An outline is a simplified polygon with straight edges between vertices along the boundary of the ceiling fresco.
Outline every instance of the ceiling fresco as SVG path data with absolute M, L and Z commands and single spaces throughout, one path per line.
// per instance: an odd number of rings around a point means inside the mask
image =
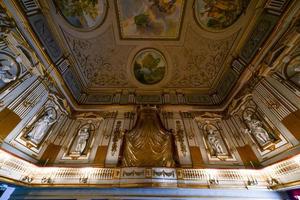
M 119 26 L 120 33 L 122 38 L 127 39 L 136 39 L 140 38 L 145 39 L 174 39 L 178 38 L 180 30 L 181 23 L 183 15 L 185 0 L 121 0 L 117 0 L 116 3 Z
M 133 61 L 133 66 L 134 74 L 136 79 L 143 84 L 148 84 L 150 85 L 155 84 L 161 81 L 164 77 L 167 66 L 167 63 L 163 55 L 158 51 L 154 49 L 145 49 L 141 51 L 135 56 L 135 57 Z
M 212 39 L 200 36 L 195 27 L 189 26 L 186 32 L 186 36 L 182 45 L 155 45 L 156 52 L 159 51 L 162 57 L 168 57 L 170 61 L 168 69 L 168 78 L 165 70 L 161 71 L 155 81 L 146 81 L 138 75 L 136 68 L 132 64 L 135 58 L 139 57 L 139 52 L 133 51 L 136 49 L 144 50 L 144 47 L 140 47 L 134 43 L 127 43 L 131 45 L 118 45 L 114 37 L 112 27 L 109 28 L 99 36 L 87 40 L 73 36 L 65 31 L 65 36 L 68 45 L 78 64 L 80 73 L 88 87 L 93 89 L 110 88 L 135 88 L 141 86 L 131 79 L 136 79 L 141 83 L 145 85 L 152 85 L 159 82 L 164 79 L 166 83 L 159 86 L 162 88 L 181 88 L 208 89 L 212 87 L 220 73 L 221 69 L 229 66 L 224 66 L 224 63 L 238 34 L 234 33 L 222 39 Z M 145 66 L 143 72 L 153 74 L 153 72 L 147 71 Z M 131 52 L 135 53 L 133 57 L 129 56 Z M 144 74 L 143 77 L 151 77 Z M 134 76 L 132 76 L 132 71 L 134 71 Z
M 195 0 L 195 4 L 194 8 L 195 16 L 199 24 L 205 28 L 207 28 L 217 30 L 221 30 L 230 26 L 235 22 L 244 10 L 248 4 L 250 0 Z
M 54 0 L 55 5 L 60 12 L 60 13 L 69 24 L 77 28 L 84 29 L 90 28 L 94 28 L 100 25 L 103 21 L 106 15 L 107 9 L 107 5 L 108 7 L 106 0 L 75 0 L 77 1 L 71 0 Z
M 82 104 L 128 104 L 137 103 L 214 105 L 219 104 L 225 99 L 237 82 L 244 70 L 257 53 L 281 17 L 268 11 L 269 8 L 262 8 L 265 12 L 255 11 L 260 1 L 236 0 L 217 0 L 213 1 L 205 0 L 186 1 L 182 0 L 78 0 L 56 0 L 50 1 L 40 0 L 41 5 L 49 9 L 50 13 L 38 13 L 29 17 L 30 23 L 52 59 L 77 103 Z

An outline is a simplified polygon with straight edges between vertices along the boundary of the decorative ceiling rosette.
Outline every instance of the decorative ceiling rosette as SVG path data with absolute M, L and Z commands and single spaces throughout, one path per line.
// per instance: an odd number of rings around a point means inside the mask
M 106 16 L 108 5 L 106 0 L 53 0 L 54 3 L 57 9 L 67 22 L 75 28 L 91 30 L 99 26 L 103 23 Z

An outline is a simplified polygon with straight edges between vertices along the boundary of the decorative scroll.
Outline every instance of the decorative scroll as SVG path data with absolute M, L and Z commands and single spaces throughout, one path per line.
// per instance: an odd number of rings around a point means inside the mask
M 187 152 L 187 151 L 184 141 L 184 131 L 180 122 L 180 121 L 177 120 L 176 123 L 176 131 L 174 133 L 175 138 L 180 145 L 180 148 L 183 155 L 186 156 Z
M 109 139 L 111 135 L 112 132 L 109 127 L 110 121 L 114 120 L 117 114 L 117 112 L 107 112 L 106 114 L 105 112 L 104 119 L 104 126 L 103 135 L 105 139 Z
M 195 135 L 193 126 L 191 120 L 193 117 L 191 113 L 187 112 L 181 112 L 181 116 L 184 118 L 187 118 L 186 126 L 189 126 L 189 131 L 186 132 L 188 139 L 192 140 L 193 138 L 194 140 Z
M 122 137 L 124 132 L 121 129 L 122 122 L 121 121 L 117 121 L 115 129 L 113 133 L 113 137 L 112 142 L 113 142 L 111 151 L 112 155 L 113 156 L 114 156 L 118 148 L 118 142 Z

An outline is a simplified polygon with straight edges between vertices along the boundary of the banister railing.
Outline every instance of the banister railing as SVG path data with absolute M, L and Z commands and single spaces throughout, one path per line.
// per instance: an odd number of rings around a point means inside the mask
M 70 185 L 74 186 L 79 185 L 89 185 L 91 184 L 106 187 L 110 185 L 116 187 L 120 186 L 124 187 L 129 186 L 135 186 L 149 184 L 161 185 L 165 187 L 171 186 L 184 187 L 194 186 L 209 187 L 234 187 L 257 188 L 270 188 L 278 186 L 288 186 L 289 183 L 294 183 L 300 180 L 300 154 L 289 159 L 258 170 L 250 169 L 203 169 L 181 168 L 106 168 L 86 167 L 78 168 L 56 167 L 39 167 L 12 155 L 4 151 L 0 150 L 0 177 L 14 181 L 17 183 L 22 183 L 35 186 L 51 185 L 56 187 Z

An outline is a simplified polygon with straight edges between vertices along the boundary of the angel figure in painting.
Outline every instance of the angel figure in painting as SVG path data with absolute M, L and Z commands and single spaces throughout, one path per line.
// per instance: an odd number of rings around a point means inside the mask
M 89 139 L 90 131 L 88 127 L 83 127 L 79 130 L 78 134 L 78 138 L 75 148 L 75 152 L 80 154 L 81 156 L 84 151 L 86 147 L 88 139 Z
M 224 151 L 219 138 L 218 133 L 217 135 L 216 131 L 211 128 L 209 129 L 208 130 L 208 134 L 207 138 L 209 143 L 216 155 L 224 154 Z
M 27 138 L 32 141 L 38 144 L 39 144 L 46 134 L 51 126 L 53 124 L 57 121 L 56 120 L 55 110 L 51 109 L 49 109 L 34 125 L 33 127 L 27 135 Z
M 265 144 L 271 141 L 272 140 L 269 135 L 267 131 L 263 128 L 263 125 L 261 121 L 257 120 L 252 118 L 253 114 L 254 113 L 249 112 L 248 111 L 244 117 L 245 121 L 249 128 L 250 129 L 246 129 L 247 134 L 248 133 L 252 133 L 262 144 Z

